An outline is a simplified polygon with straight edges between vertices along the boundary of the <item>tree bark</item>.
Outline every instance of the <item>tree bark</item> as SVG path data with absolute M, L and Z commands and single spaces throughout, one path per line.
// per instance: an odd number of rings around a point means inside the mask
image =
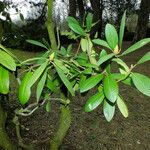
M 94 27 L 92 31 L 92 35 L 95 35 L 96 32 L 98 32 L 98 36 L 101 37 L 102 29 L 102 13 L 103 7 L 102 9 L 103 5 L 103 0 L 90 0 L 93 12 L 93 20 L 94 22 L 98 22 Z
M 138 17 L 138 21 L 137 25 L 136 34 L 135 34 L 133 42 L 135 42 L 146 37 L 146 34 L 148 26 L 149 19 L 150 9 L 150 0 L 142 0 L 141 2 L 140 9 Z
M 69 0 L 69 16 L 73 16 L 72 17 L 76 18 L 76 4 L 77 6 L 76 0 Z
M 82 23 L 84 19 L 84 17 L 85 12 L 83 0 L 77 0 L 78 7 L 79 11 L 79 16 Z

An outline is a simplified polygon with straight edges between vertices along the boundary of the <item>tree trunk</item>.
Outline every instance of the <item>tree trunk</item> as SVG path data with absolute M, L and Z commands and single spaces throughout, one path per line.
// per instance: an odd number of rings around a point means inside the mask
M 102 11 L 103 7 L 102 9 L 103 4 L 103 0 L 90 0 L 93 12 L 93 21 L 95 22 L 99 21 L 98 22 L 94 27 L 92 31 L 92 35 L 94 36 L 96 32 L 98 32 L 98 36 L 101 37 L 102 29 Z
M 83 22 L 84 18 L 85 11 L 84 6 L 83 0 L 77 0 L 79 12 L 79 14 L 81 22 Z
M 71 16 L 75 18 L 76 16 L 76 0 L 69 0 L 69 16 Z
M 135 42 L 146 37 L 146 34 L 148 26 L 149 19 L 150 9 L 150 0 L 142 0 L 141 3 L 140 9 L 138 17 L 138 21 L 137 26 L 136 33 L 133 41 Z
M 1 95 L 0 93 L 0 147 L 4 149 L 5 150 L 15 150 L 16 148 L 15 147 L 11 142 L 11 141 L 8 136 L 5 129 L 5 124 L 7 116 L 6 113 L 3 108 L 1 102 L 5 100 L 4 99 L 7 97 L 5 95 Z

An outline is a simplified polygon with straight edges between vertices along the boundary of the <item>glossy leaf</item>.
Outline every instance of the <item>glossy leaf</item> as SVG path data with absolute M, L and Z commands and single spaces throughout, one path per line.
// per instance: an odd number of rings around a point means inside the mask
M 70 82 L 65 75 L 63 71 L 63 70 L 60 69 L 59 66 L 55 65 L 56 70 L 60 78 L 68 90 L 71 94 L 73 96 L 75 96 L 75 93 L 72 86 Z
M 71 30 L 80 35 L 81 35 L 85 36 L 86 34 L 82 27 L 80 25 L 72 23 L 70 23 L 68 24 Z
M 85 105 L 84 109 L 86 112 L 90 112 L 99 106 L 102 102 L 104 98 L 104 94 L 102 90 L 101 92 L 99 92 L 88 99 L 88 100 Z
M 123 39 L 125 26 L 126 16 L 126 11 L 125 11 L 122 18 L 120 27 L 119 36 L 119 45 L 121 49 Z
M 105 76 L 104 81 L 104 93 L 106 97 L 109 101 L 113 103 L 117 100 L 119 89 L 118 90 L 118 85 L 116 81 L 111 74 L 109 74 Z
M 105 55 L 98 60 L 97 65 L 99 66 L 113 57 L 114 55 L 112 52 L 111 54 Z
M 130 115 L 129 114 L 127 106 L 120 96 L 118 96 L 117 103 L 117 105 L 120 111 L 125 118 L 126 118 Z
M 103 57 L 103 56 L 107 55 L 107 54 L 106 50 L 102 49 L 100 53 L 99 58 Z
M 87 79 L 83 82 L 82 83 L 81 85 L 80 83 L 80 92 L 82 93 L 87 91 L 94 87 L 102 80 L 103 76 L 102 74 L 98 74 L 98 75 L 91 76 L 91 77 Z
M 0 51 L 0 64 L 8 69 L 12 71 L 15 71 L 16 69 L 16 65 L 14 59 L 9 55 L 5 52 L 1 50 Z
M 131 77 L 136 88 L 142 93 L 148 96 L 150 96 L 150 78 L 144 75 L 137 73 L 132 73 Z
M 141 64 L 145 62 L 150 61 L 150 52 L 147 52 L 137 63 L 137 64 Z
M 27 72 L 24 76 L 22 80 L 20 85 L 19 86 L 19 91 L 18 95 L 20 103 L 23 105 L 27 103 L 30 97 L 31 93 L 31 89 L 28 85 L 28 82 L 32 76 L 32 72 Z
M 46 105 L 46 110 L 48 113 L 51 112 L 51 103 L 49 99 Z
M 92 40 L 92 42 L 98 45 L 103 46 L 109 49 L 111 49 L 107 42 L 103 40 L 99 39 L 96 39 Z
M 105 36 L 108 44 L 113 51 L 118 44 L 118 35 L 116 29 L 114 28 L 115 27 L 110 24 L 107 24 L 105 28 Z
M 0 67 L 0 93 L 3 94 L 8 94 L 9 90 L 9 71 L 3 67 L 1 65 Z
M 121 54 L 123 56 L 135 51 L 147 44 L 150 43 L 150 38 L 146 38 L 144 39 L 143 39 L 136 43 L 130 47 L 125 51 Z
M 29 43 L 43 48 L 48 49 L 47 46 L 46 46 L 42 43 L 38 41 L 32 40 L 25 40 Z
M 67 19 L 68 24 L 75 24 L 79 25 L 79 22 L 74 18 L 70 16 L 68 16 Z
M 44 63 L 40 65 L 41 66 L 37 68 L 28 82 L 28 86 L 31 87 L 32 87 L 35 82 L 37 81 L 44 71 L 45 70 L 48 63 L 47 61 L 45 62 Z
M 103 112 L 105 117 L 108 122 L 110 122 L 114 116 L 115 112 L 115 106 L 110 105 L 106 100 L 104 101 Z
M 37 88 L 36 92 L 37 102 L 38 102 L 40 98 L 45 84 L 47 76 L 47 71 L 45 71 L 40 80 L 37 86 Z
M 92 13 L 88 13 L 86 19 L 86 25 L 87 31 L 90 31 L 92 26 L 93 14 Z

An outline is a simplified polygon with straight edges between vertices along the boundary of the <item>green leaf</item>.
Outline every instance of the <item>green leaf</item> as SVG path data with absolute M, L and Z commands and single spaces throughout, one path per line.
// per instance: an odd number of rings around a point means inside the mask
M 0 93 L 3 94 L 7 94 L 9 91 L 9 71 L 1 66 L 0 67 Z
M 48 113 L 51 112 L 51 103 L 49 99 L 46 105 L 46 110 Z
M 148 96 L 150 96 L 150 78 L 144 75 L 137 73 L 132 73 L 131 77 L 135 86 L 139 91 Z
M 98 60 L 97 65 L 99 66 L 113 57 L 114 55 L 112 52 L 111 54 L 105 55 Z
M 122 99 L 122 98 L 118 96 L 117 103 L 117 105 L 120 111 L 125 118 L 127 118 L 129 115 L 128 109 L 126 104 L 125 103 Z
M 67 21 L 70 25 L 71 22 L 71 24 L 75 24 L 80 25 L 78 21 L 74 18 L 70 16 L 67 17 Z
M 49 90 L 52 90 L 50 91 L 55 92 L 57 87 L 56 86 L 52 80 L 51 76 L 48 74 L 48 76 L 46 84 L 47 88 L 49 88 Z
M 92 42 L 98 45 L 103 46 L 109 49 L 111 49 L 107 42 L 103 40 L 99 39 L 96 39 L 92 40 Z
M 117 82 L 116 81 L 111 74 L 109 74 L 105 76 L 104 81 L 104 93 L 106 97 L 110 102 L 115 103 L 116 99 L 117 101 L 119 91 Z
M 16 69 L 16 65 L 14 59 L 9 55 L 5 52 L 1 50 L 0 51 L 0 64 L 7 68 L 8 69 L 12 71 L 15 71 Z
M 42 76 L 37 86 L 36 94 L 37 100 L 38 103 L 39 101 L 40 97 L 42 93 L 46 80 L 47 76 L 47 71 L 45 71 Z
M 150 52 L 147 52 L 137 63 L 137 64 L 141 64 L 147 61 L 150 61 Z
M 143 39 L 136 43 L 130 47 L 125 51 L 120 55 L 123 56 L 135 51 L 140 48 L 149 43 L 150 43 L 150 38 L 146 38 L 144 39 Z
M 18 95 L 20 103 L 23 105 L 27 103 L 29 99 L 31 94 L 31 90 L 29 86 L 28 87 L 28 82 L 32 76 L 32 72 L 27 72 L 24 76 L 22 80 L 20 85 L 19 86 L 19 91 Z
M 102 49 L 99 55 L 99 59 L 100 58 L 104 56 L 108 54 L 107 53 L 106 50 Z
M 115 27 L 110 24 L 107 24 L 105 28 L 105 36 L 108 44 L 113 51 L 118 44 L 118 35 L 116 29 L 114 28 Z
M 85 35 L 87 34 L 85 32 L 80 25 L 72 23 L 69 23 L 68 26 L 69 26 L 71 30 L 80 35 L 86 36 Z
M 125 26 L 126 16 L 126 11 L 125 11 L 122 18 L 120 27 L 119 36 L 119 45 L 121 49 L 123 39 Z
M 80 83 L 80 92 L 82 93 L 87 91 L 94 87 L 102 80 L 103 76 L 102 74 L 100 74 L 92 76 L 83 82 L 82 83 L 81 85 Z
M 102 90 L 101 92 L 99 92 L 88 99 L 88 100 L 85 105 L 84 109 L 86 112 L 90 112 L 99 106 L 102 102 L 104 98 L 104 94 Z
M 92 13 L 88 13 L 88 14 L 86 18 L 86 25 L 87 31 L 90 31 L 92 26 L 93 14 Z
M 108 122 L 110 122 L 114 116 L 115 112 L 115 106 L 110 105 L 106 100 L 104 101 L 103 112 L 105 117 Z
M 44 62 L 44 63 L 40 65 L 41 66 L 37 68 L 28 82 L 28 86 L 30 87 L 34 86 L 33 85 L 39 78 L 42 74 L 46 68 L 48 61 Z
M 83 39 L 82 37 L 81 42 L 81 48 L 83 52 L 86 52 L 88 48 L 88 40 L 87 39 Z
M 119 58 L 115 58 L 111 61 L 117 62 L 120 66 L 122 66 L 126 72 L 129 72 L 130 69 L 129 68 L 124 61 Z
M 35 40 L 29 40 L 31 39 L 25 41 L 29 42 L 28 43 L 38 46 L 44 48 L 48 50 L 48 49 L 44 44 L 40 42 Z
M 70 82 L 65 75 L 63 71 L 63 70 L 60 69 L 59 66 L 55 65 L 56 70 L 60 78 L 64 84 L 67 88 L 69 92 L 70 92 L 72 96 L 75 96 L 75 93 L 72 86 Z

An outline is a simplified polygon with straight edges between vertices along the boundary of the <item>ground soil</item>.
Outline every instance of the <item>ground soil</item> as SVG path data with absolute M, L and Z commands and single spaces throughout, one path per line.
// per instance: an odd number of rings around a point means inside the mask
M 96 109 L 90 113 L 84 113 L 83 107 L 88 97 L 92 95 L 96 91 L 94 90 L 90 91 L 87 95 L 83 96 L 79 94 L 74 98 L 72 100 L 71 104 L 72 120 L 72 124 L 65 139 L 61 146 L 60 150 L 150 150 L 150 98 L 145 96 L 139 92 L 135 89 L 122 84 L 121 84 L 120 92 L 127 104 L 129 109 L 129 116 L 126 120 L 117 109 L 113 120 L 109 124 L 105 119 L 103 115 L 101 106 Z M 20 119 L 21 123 L 29 130 L 22 129 L 21 133 L 23 138 L 26 143 L 38 143 L 38 146 L 34 149 L 39 150 L 48 150 L 49 146 L 48 142 L 52 137 L 57 128 L 58 123 L 59 111 L 59 106 L 56 102 L 52 102 L 52 109 L 50 113 L 46 113 L 45 109 L 41 108 L 29 117 L 24 117 Z M 133 53 L 124 58 L 129 65 L 133 64 L 143 55 L 150 50 L 150 44 L 137 51 L 137 53 Z M 134 70 L 137 72 L 142 73 L 150 77 L 150 64 L 149 62 L 139 66 Z M 7 126 L 9 127 L 8 132 L 14 142 L 16 141 L 15 131 L 12 126 L 10 131 L 10 124 Z M 16 101 L 16 97 L 14 93 L 11 93 L 10 98 Z M 129 46 L 130 42 L 124 42 L 124 49 Z M 35 99 L 34 95 L 31 99 Z

